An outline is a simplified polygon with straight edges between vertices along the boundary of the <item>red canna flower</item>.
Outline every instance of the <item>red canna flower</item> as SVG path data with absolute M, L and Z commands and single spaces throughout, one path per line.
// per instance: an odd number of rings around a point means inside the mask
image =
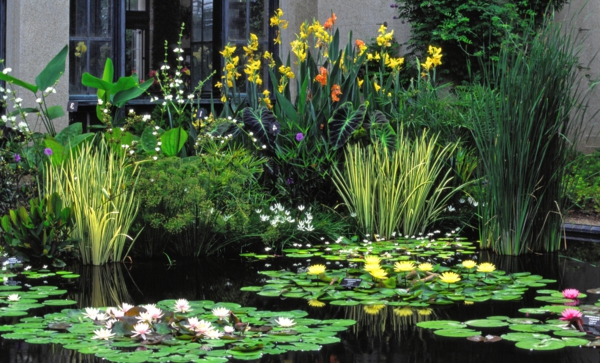
M 342 94 L 341 90 L 339 85 L 336 84 L 332 86 L 331 91 L 331 97 L 333 102 L 336 102 L 340 100 L 338 96 Z
M 320 67 L 319 72 L 321 73 L 315 77 L 315 81 L 318 81 L 322 86 L 326 86 L 327 84 L 327 69 L 324 67 Z

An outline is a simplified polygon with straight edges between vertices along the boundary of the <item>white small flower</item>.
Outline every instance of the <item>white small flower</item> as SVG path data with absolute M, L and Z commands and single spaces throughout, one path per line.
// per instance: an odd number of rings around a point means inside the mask
M 36 103 L 41 104 L 43 102 L 42 99 L 43 98 L 37 98 L 36 101 Z
M 102 99 L 98 99 L 98 105 L 102 105 L 103 103 Z
M 14 301 L 12 302 L 18 301 L 20 300 L 20 296 L 17 294 L 10 294 L 9 296 L 8 294 L 7 300 L 10 301 Z
M 159 158 L 157 156 L 153 156 L 153 160 L 157 161 L 156 160 Z
M 190 94 L 186 97 L 191 100 L 194 99 L 195 96 L 192 94 Z
M 12 68 L 7 68 L 3 69 L 2 73 L 5 74 L 7 74 L 11 72 L 12 70 Z
M 231 326 L 225 326 L 223 329 L 225 333 L 230 334 L 232 334 L 234 332 L 234 328 Z

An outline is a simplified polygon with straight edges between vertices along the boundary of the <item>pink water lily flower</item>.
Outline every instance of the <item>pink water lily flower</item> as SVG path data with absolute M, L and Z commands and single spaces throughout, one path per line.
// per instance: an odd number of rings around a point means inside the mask
M 186 313 L 191 311 L 194 310 L 190 308 L 190 305 L 188 300 L 184 299 L 178 299 L 175 303 L 174 310 L 175 312 Z
M 571 321 L 578 318 L 581 318 L 582 314 L 579 310 L 567 308 L 568 309 L 563 310 L 561 314 L 563 316 L 559 318 L 559 320 L 564 321 Z
M 133 334 L 132 337 L 141 336 L 142 340 L 146 340 L 146 335 L 152 332 L 150 328 L 148 323 L 139 323 L 134 326 Z
M 579 290 L 575 289 L 566 289 L 562 291 L 562 293 L 565 298 L 572 299 L 576 299 L 580 294 Z

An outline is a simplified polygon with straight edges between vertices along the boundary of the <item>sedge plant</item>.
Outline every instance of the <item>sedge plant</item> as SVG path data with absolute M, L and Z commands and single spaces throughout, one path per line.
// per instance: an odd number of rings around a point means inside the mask
M 111 262 L 121 261 L 124 257 L 123 253 L 128 240 L 135 241 L 128 235 L 129 229 L 138 211 L 139 204 L 135 194 L 137 167 L 128 164 L 125 155 L 114 153 L 103 138 L 96 147 L 92 142 L 83 143 L 79 150 L 71 152 L 70 158 L 60 165 L 52 165 L 46 169 L 44 186 L 46 193 L 57 192 L 65 203 L 69 204 L 73 210 L 75 224 L 72 236 L 80 240 L 80 258 L 84 264 L 102 265 Z
M 531 251 L 557 251 L 561 245 L 562 214 L 565 210 L 564 181 L 570 154 L 574 148 L 582 127 L 585 107 L 581 107 L 584 100 L 580 89 L 584 84 L 577 74 L 579 41 L 572 31 L 550 18 L 538 34 L 531 39 L 527 48 L 519 49 L 505 47 L 499 52 L 499 61 L 484 74 L 487 92 L 484 98 L 485 112 L 476 115 L 473 131 L 481 162 L 480 173 L 486 182 L 483 186 L 480 208 L 480 228 L 481 246 L 506 255 L 517 255 Z

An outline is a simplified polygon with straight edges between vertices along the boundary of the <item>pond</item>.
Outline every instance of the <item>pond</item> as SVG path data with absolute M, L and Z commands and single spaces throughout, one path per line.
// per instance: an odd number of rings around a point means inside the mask
M 266 270 L 290 269 L 294 272 L 320 260 L 307 261 L 303 259 L 275 258 L 260 260 L 237 257 L 205 260 L 176 261 L 171 265 L 167 259 L 156 261 L 134 261 L 130 264 L 116 264 L 104 267 L 70 266 L 68 270 L 81 276 L 59 287 L 68 291 L 62 298 L 76 300 L 78 308 L 94 306 L 115 306 L 124 301 L 137 304 L 155 303 L 167 299 L 209 300 L 223 302 L 232 302 L 271 311 L 307 310 L 311 319 L 355 319 L 357 324 L 338 334 L 341 343 L 323 345 L 321 350 L 313 352 L 293 351 L 278 356 L 265 355 L 260 362 L 524 362 L 598 362 L 600 350 L 589 348 L 569 347 L 554 351 L 533 351 L 517 348 L 514 342 L 505 340 L 493 343 L 476 343 L 463 338 L 449 338 L 436 335 L 433 330 L 420 328 L 416 324 L 424 321 L 453 319 L 461 322 L 493 316 L 526 317 L 519 309 L 538 307 L 546 304 L 534 299 L 539 295 L 533 288 L 526 292 L 521 299 L 513 301 L 491 301 L 469 305 L 461 303 L 440 307 L 416 308 L 409 314 L 399 314 L 396 306 L 386 306 L 370 310 L 361 305 L 316 307 L 308 306 L 305 299 L 265 297 L 250 291 L 240 291 L 243 286 L 263 285 L 269 277 L 258 272 Z M 475 257 L 480 261 L 489 261 L 508 273 L 527 271 L 557 281 L 547 285 L 545 289 L 561 290 L 565 288 L 575 288 L 583 292 L 600 286 L 600 271 L 598 265 L 559 255 L 530 255 L 519 257 L 501 257 L 480 250 Z M 106 360 L 51 344 L 29 344 L 22 341 L 0 338 L 0 362 L 101 362 Z M 599 296 L 589 293 L 580 304 L 595 304 Z M 506 328 L 483 330 L 483 334 L 505 334 Z M 1 317 L 0 325 L 15 323 L 19 318 Z M 60 310 L 45 307 L 34 311 L 34 315 Z M 582 244 L 581 250 L 587 251 L 588 245 Z M 588 258 L 599 260 L 587 252 Z

